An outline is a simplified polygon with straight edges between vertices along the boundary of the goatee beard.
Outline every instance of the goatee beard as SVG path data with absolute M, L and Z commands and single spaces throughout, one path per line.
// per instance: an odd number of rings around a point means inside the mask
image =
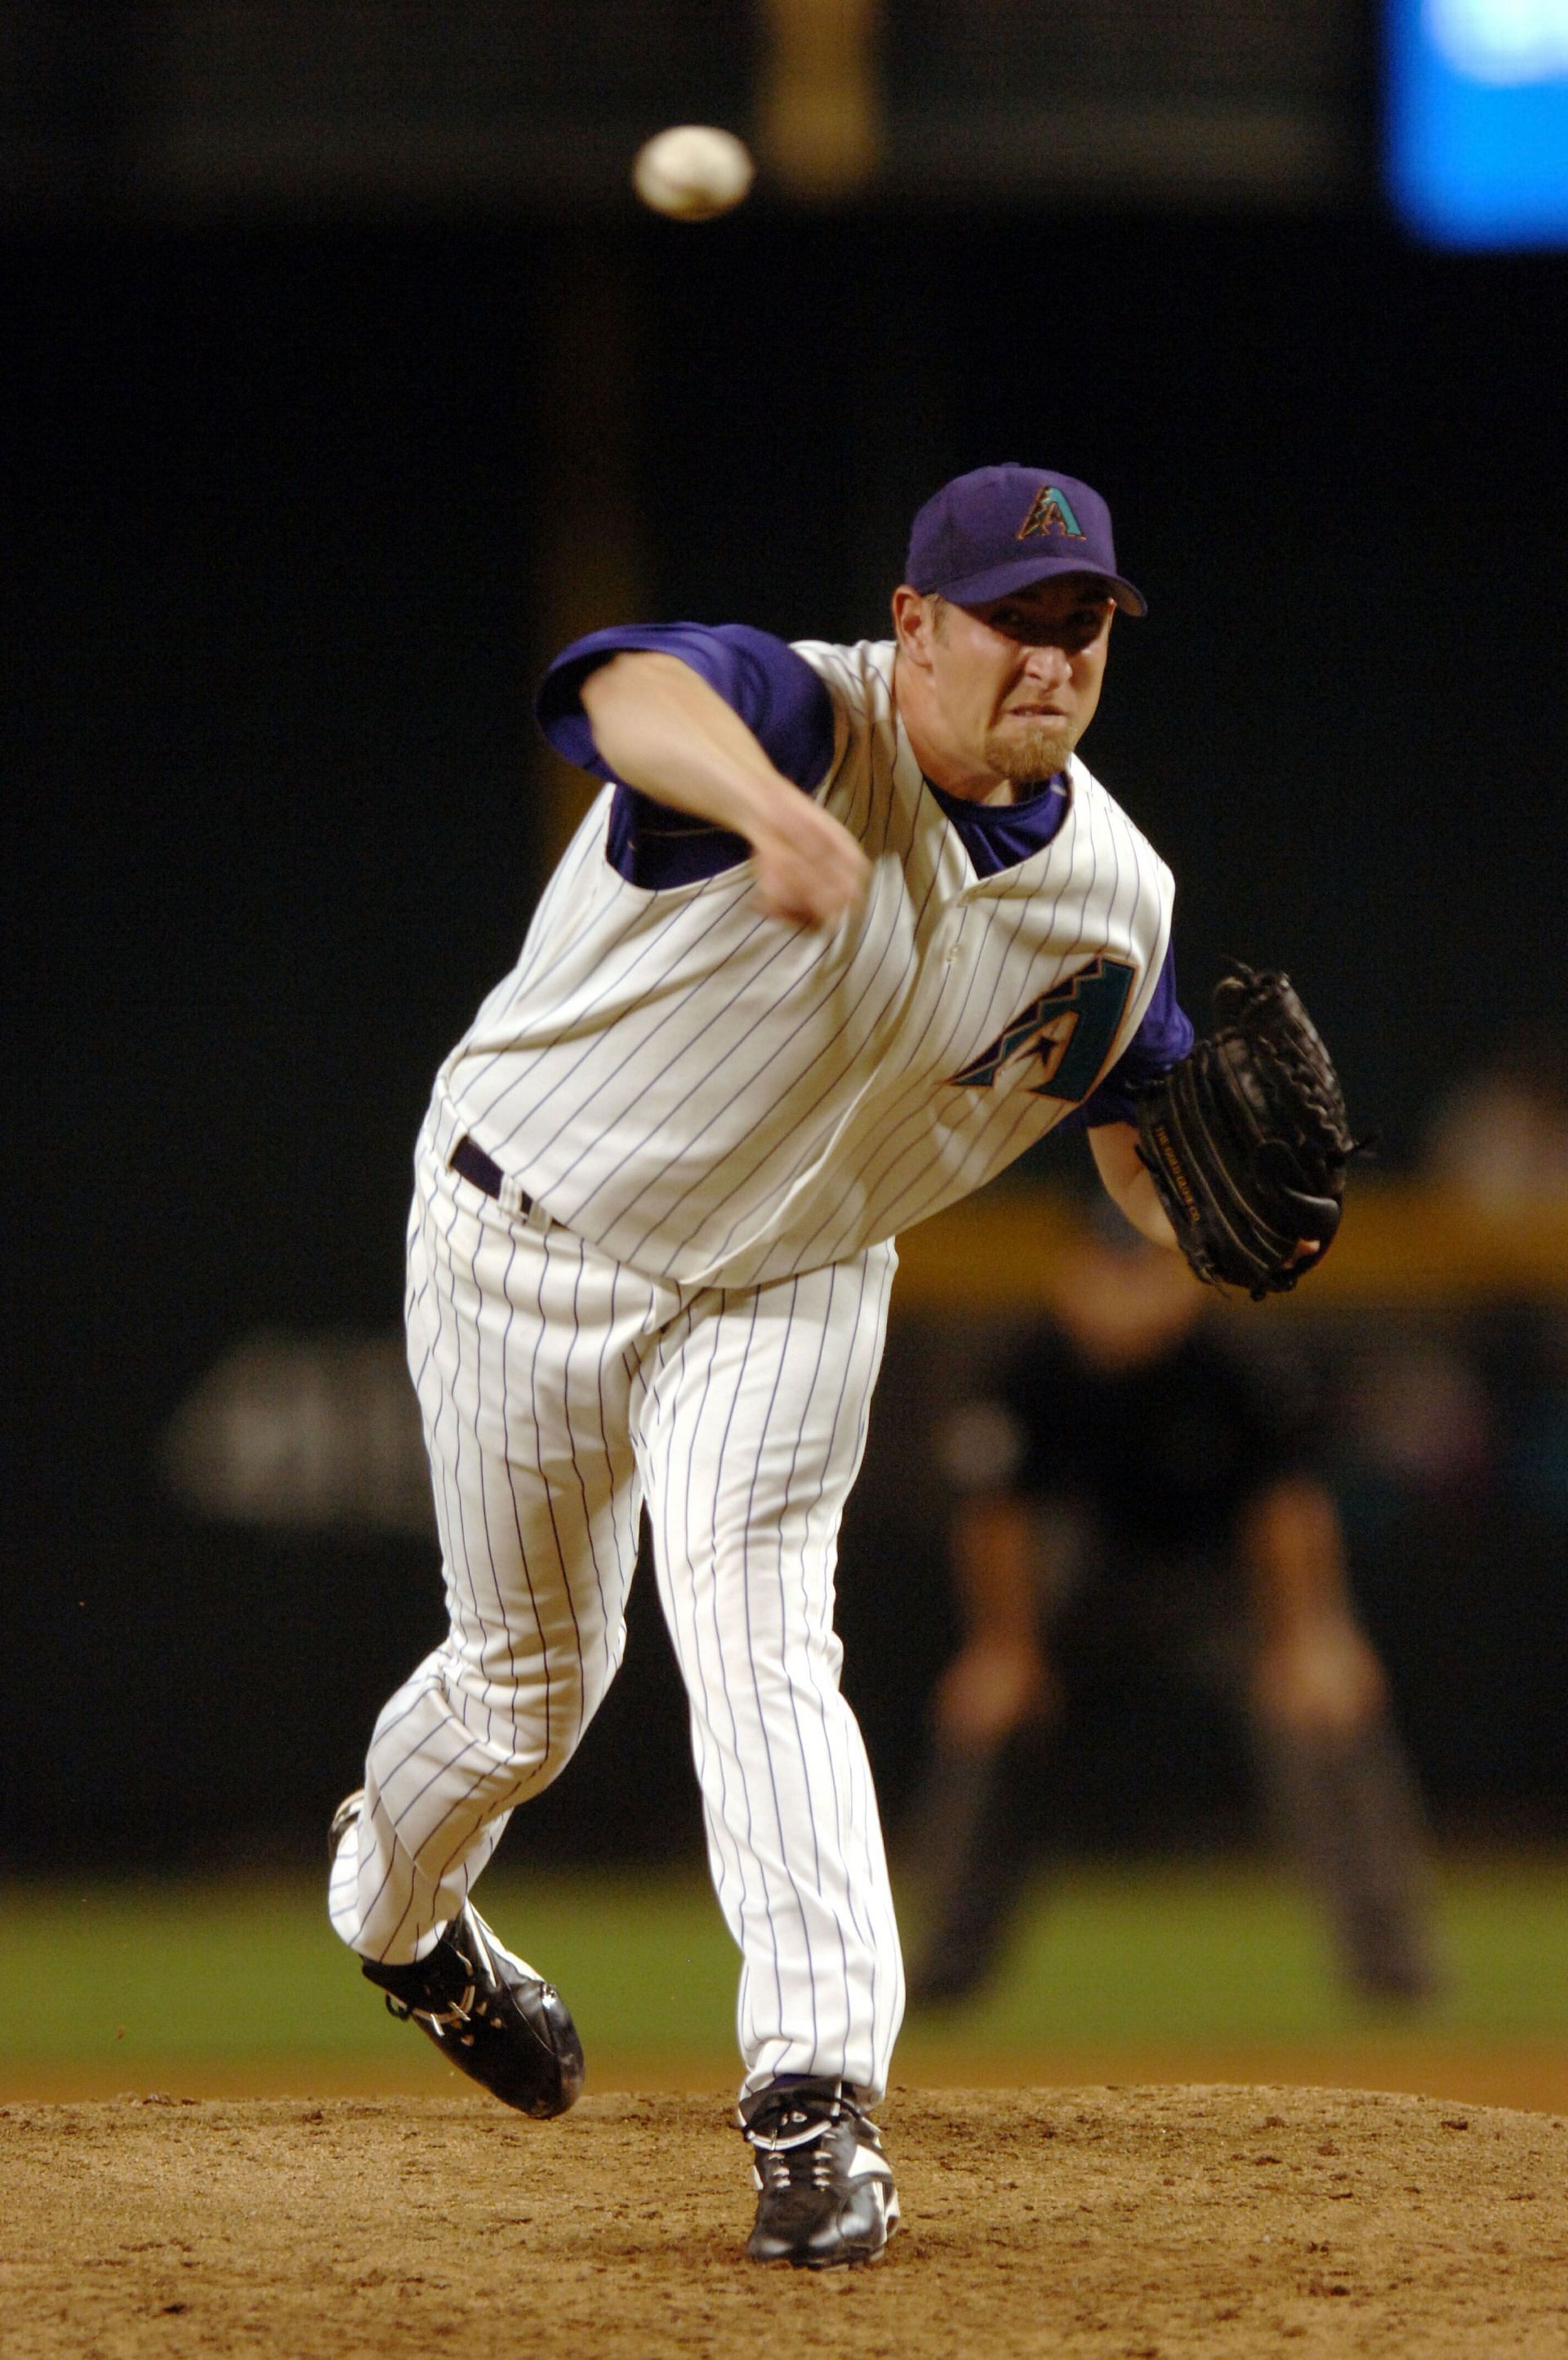
M 1008 778 L 1020 800 L 1038 791 L 1067 766 L 1074 739 L 1070 730 L 1033 723 L 1021 730 L 991 732 L 982 747 L 986 762 L 994 770 Z

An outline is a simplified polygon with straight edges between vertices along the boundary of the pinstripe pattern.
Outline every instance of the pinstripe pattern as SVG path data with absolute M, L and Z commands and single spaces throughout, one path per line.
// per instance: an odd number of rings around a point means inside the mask
M 419 1957 L 465 1898 L 517 1804 L 543 1788 L 569 1759 L 620 1661 L 641 1505 L 647 1499 L 662 1603 L 685 1684 L 715 1887 L 743 1958 L 739 2025 L 750 2090 L 784 2070 L 832 2074 L 880 2092 L 904 2005 L 898 1941 L 872 1785 L 859 1729 L 840 1692 L 833 1608 L 838 1526 L 862 1454 L 895 1256 L 884 1244 L 847 1263 L 751 1290 L 691 1289 L 630 1273 L 555 1224 L 511 1218 L 443 1165 L 432 1122 L 422 1138 L 409 1261 L 408 1342 L 433 1470 L 451 1633 L 388 1703 L 371 1738 L 362 1819 L 335 1861 L 330 1906 L 336 1930 L 368 1957 Z
M 512 1808 L 549 1783 L 574 1753 L 620 1664 L 641 1512 L 647 1506 L 663 1608 L 685 1686 L 715 1889 L 743 1957 L 738 2025 L 750 2091 L 785 2072 L 825 2075 L 881 2093 L 904 2004 L 899 1947 L 868 1763 L 840 1684 L 833 1593 L 839 1520 L 863 1450 L 894 1262 L 894 1231 L 976 1187 L 1058 1120 L 1068 1102 L 1037 1092 L 1038 1060 L 992 1052 L 1049 990 L 1106 952 L 1133 977 L 1107 1064 L 1132 1037 L 1152 994 L 1168 938 L 1172 880 L 1142 837 L 1076 759 L 1062 827 L 1017 867 L 981 880 L 915 761 L 893 706 L 891 647 L 802 645 L 835 705 L 835 760 L 817 793 L 866 847 L 873 878 L 862 917 L 826 935 L 766 921 L 750 903 L 751 865 L 656 892 L 630 884 L 605 856 L 613 790 L 598 799 L 542 901 L 520 957 L 443 1070 L 419 1150 L 409 1243 L 408 1345 L 432 1468 L 451 1628 L 383 1710 L 369 1747 L 364 1810 L 335 1858 L 330 1907 L 339 1933 L 371 1959 L 422 1956 L 489 1857 Z M 452 1173 L 447 1158 L 467 1133 L 506 1175 L 499 1202 Z M 953 1080 L 979 1059 L 983 1087 Z
M 806 641 L 798 650 L 828 683 L 840 724 L 836 764 L 818 798 L 859 835 L 874 864 L 865 915 L 828 936 L 767 923 L 750 903 L 751 864 L 658 893 L 629 884 L 603 857 L 611 790 L 596 802 L 535 918 L 517 968 L 490 996 L 441 1076 L 452 1120 L 556 1218 L 622 1262 L 688 1284 L 754 1284 L 847 1258 L 979 1186 L 1058 1120 L 1067 1103 L 1034 1093 L 1023 1061 L 984 1092 L 954 1087 L 951 1078 L 1017 1010 L 1102 950 L 1127 963 L 1135 978 L 1111 1055 L 1129 1041 L 1150 999 L 1168 939 L 1172 880 L 1143 837 L 1076 758 L 1069 768 L 1071 809 L 1053 841 L 1017 867 L 978 880 L 958 834 L 925 785 L 894 710 L 890 645 L 839 649 Z
M 751 2089 L 784 2071 L 827 2072 L 881 2092 L 903 2006 L 902 1968 L 881 1835 L 860 1730 L 838 1687 L 842 1650 L 832 1625 L 839 1522 L 865 1446 L 865 1411 L 880 1361 L 894 1254 L 883 1246 L 850 1264 L 738 1293 L 704 1289 L 689 1322 L 651 1358 L 640 1426 L 662 1601 L 687 1689 L 716 1892 L 744 1959 L 737 2021 Z

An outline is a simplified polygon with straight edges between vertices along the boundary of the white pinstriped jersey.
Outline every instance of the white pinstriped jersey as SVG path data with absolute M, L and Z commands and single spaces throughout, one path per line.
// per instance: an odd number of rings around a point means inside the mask
M 828 933 L 764 917 L 750 902 L 750 862 L 687 885 L 652 890 L 628 882 L 605 856 L 612 789 L 597 797 L 539 904 L 516 967 L 488 998 L 439 1076 L 437 1141 L 443 1152 L 467 1131 L 509 1175 L 503 1206 L 525 1191 L 556 1220 L 629 1266 L 688 1284 L 754 1285 L 844 1259 L 971 1192 L 1016 1157 L 1088 1095 L 1131 1039 L 1152 995 L 1169 936 L 1174 881 L 1146 839 L 1075 756 L 1069 770 L 1070 810 L 1052 841 L 1022 863 L 981 880 L 922 775 L 894 710 L 893 642 L 839 647 L 806 641 L 796 650 L 828 684 L 836 715 L 833 764 L 815 797 L 863 844 L 873 869 L 864 912 Z

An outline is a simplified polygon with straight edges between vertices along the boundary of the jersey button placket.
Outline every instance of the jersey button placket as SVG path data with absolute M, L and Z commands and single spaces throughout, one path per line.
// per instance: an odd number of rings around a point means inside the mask
M 931 938 L 931 965 L 943 970 L 951 968 L 959 959 L 962 913 L 961 907 L 950 907 L 940 918 Z

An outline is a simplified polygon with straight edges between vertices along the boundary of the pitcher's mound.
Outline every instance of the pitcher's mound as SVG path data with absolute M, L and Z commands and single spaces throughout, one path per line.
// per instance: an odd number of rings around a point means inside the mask
M 1214 2355 L 1568 2355 L 1568 2123 L 1560 2117 L 1355 2092 L 1198 2086 L 893 2093 L 881 2111 L 907 2223 L 880 2267 L 815 2276 L 749 2266 L 740 2252 L 751 2213 L 747 2158 L 723 2098 L 597 2096 L 554 2125 L 522 2122 L 477 2095 L 389 2101 L 172 2102 L 146 2094 L 111 2103 L 4 2108 L 0 2141 L 5 2347 L 11 2357 L 272 2353 L 303 2360 L 481 2354 L 504 2360 L 662 2360 L 664 2355 L 984 2355 L 1214 2360 Z

